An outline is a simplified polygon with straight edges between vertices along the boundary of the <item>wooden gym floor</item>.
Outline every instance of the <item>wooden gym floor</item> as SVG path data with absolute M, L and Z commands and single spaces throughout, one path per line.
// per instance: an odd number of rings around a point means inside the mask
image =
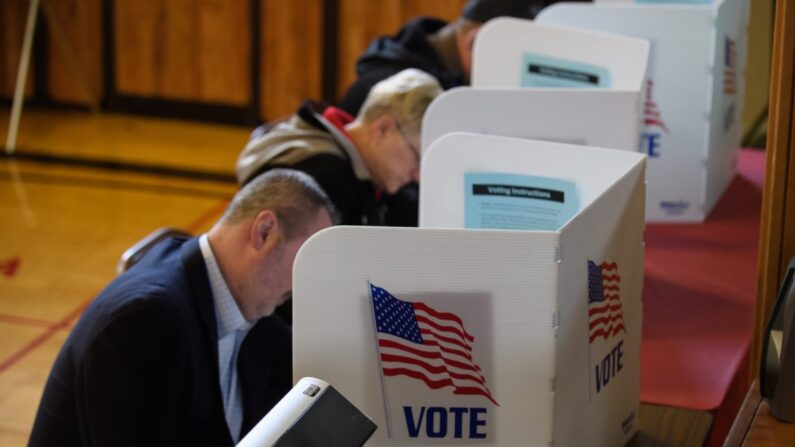
M 160 226 L 174 226 L 195 233 L 203 232 L 219 217 L 237 186 L 233 183 L 234 161 L 252 129 L 125 116 L 27 109 L 23 113 L 16 157 L 0 156 L 0 445 L 10 447 L 26 445 L 43 387 L 52 364 L 72 325 L 92 298 L 115 276 L 115 265 L 124 249 Z M 5 143 L 10 109 L 0 107 L 0 145 Z

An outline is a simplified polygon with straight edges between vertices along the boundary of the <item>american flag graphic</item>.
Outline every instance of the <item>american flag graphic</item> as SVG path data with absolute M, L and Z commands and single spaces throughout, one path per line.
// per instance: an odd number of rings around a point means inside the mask
M 734 95 L 737 91 L 736 62 L 737 56 L 736 43 L 731 39 L 725 36 L 724 63 L 724 94 L 729 95 Z
M 644 107 L 644 124 L 649 127 L 658 127 L 667 133 L 668 129 L 663 119 L 657 104 L 653 98 L 653 91 L 654 83 L 651 79 L 647 79 L 646 99 Z
M 600 337 L 607 339 L 622 331 L 626 332 L 620 296 L 620 278 L 617 263 L 610 263 L 604 262 L 599 265 L 588 259 L 588 294 L 589 336 L 591 344 Z
M 423 303 L 403 301 L 393 296 L 387 290 L 370 284 L 381 364 L 384 376 L 405 376 L 424 382 L 430 389 L 452 388 L 453 393 L 459 395 L 482 395 L 498 406 L 486 383 L 486 378 L 472 356 L 472 344 L 475 339 L 465 329 L 461 318 L 454 313 L 438 311 Z

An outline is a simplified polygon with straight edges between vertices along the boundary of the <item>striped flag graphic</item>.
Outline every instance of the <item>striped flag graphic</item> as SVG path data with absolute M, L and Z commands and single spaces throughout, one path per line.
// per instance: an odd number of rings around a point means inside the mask
M 370 288 L 377 333 L 377 339 L 383 376 L 405 376 L 421 381 L 431 389 L 451 388 L 453 393 L 459 395 L 482 395 L 498 406 L 487 385 L 485 376 L 472 357 L 472 345 L 476 339 L 465 330 L 462 319 L 454 313 L 439 311 L 423 303 L 403 301 L 393 296 L 386 290 L 371 284 Z
M 622 331 L 627 332 L 624 324 L 623 313 L 620 296 L 620 278 L 617 263 L 610 263 L 604 262 L 599 265 L 588 259 L 588 292 L 589 338 L 591 343 L 601 337 L 606 340 Z
M 658 127 L 667 133 L 668 129 L 662 117 L 662 115 L 653 97 L 653 93 L 654 83 L 651 79 L 647 79 L 646 98 L 644 106 L 644 125 L 650 127 Z
M 724 61 L 724 94 L 729 95 L 733 95 L 737 93 L 737 79 L 736 72 L 737 72 L 736 65 L 737 53 L 735 41 L 725 36 Z

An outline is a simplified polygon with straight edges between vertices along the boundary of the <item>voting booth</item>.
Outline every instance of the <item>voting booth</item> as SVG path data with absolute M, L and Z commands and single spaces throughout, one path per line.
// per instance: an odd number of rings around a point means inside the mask
M 508 17 L 499 17 L 484 24 L 478 34 L 473 47 L 472 76 L 472 87 L 587 88 L 617 90 L 639 90 L 643 87 L 650 44 L 644 40 L 620 35 L 538 23 L 532 21 Z
M 638 153 L 514 138 L 457 133 L 441 137 L 429 147 L 422 163 L 421 228 L 333 227 L 308 239 L 297 256 L 293 273 L 294 377 L 317 375 L 329 381 L 379 427 L 367 446 L 455 445 L 612 446 L 625 444 L 637 430 L 642 302 L 644 187 L 645 157 Z M 466 229 L 470 210 L 475 217 L 473 226 L 506 224 L 515 228 L 563 217 L 566 221 L 555 230 Z
M 462 131 L 502 136 L 508 136 L 634 151 L 638 151 L 638 136 L 641 130 L 640 90 L 590 90 L 541 88 L 536 89 L 482 88 L 458 87 L 442 93 L 431 103 L 423 118 L 422 133 L 422 147 L 425 151 L 433 141 L 448 133 Z
M 744 0 L 724 0 L 688 2 L 669 2 L 614 0 L 591 4 L 559 3 L 544 9 L 536 18 L 536 22 L 550 26 L 566 26 L 621 34 L 647 39 L 651 42 L 648 84 L 645 96 L 644 120 L 645 128 L 641 136 L 642 149 L 649 155 L 648 175 L 647 220 L 652 221 L 702 221 L 713 208 L 734 175 L 741 134 L 740 116 L 742 108 L 748 2 Z
M 638 138 L 642 116 L 642 100 L 649 50 L 648 42 L 636 38 L 537 24 L 527 20 L 504 17 L 488 21 L 479 32 L 473 48 L 472 88 L 453 89 L 439 96 L 429 108 L 423 123 L 423 147 L 445 132 L 465 131 L 638 151 Z

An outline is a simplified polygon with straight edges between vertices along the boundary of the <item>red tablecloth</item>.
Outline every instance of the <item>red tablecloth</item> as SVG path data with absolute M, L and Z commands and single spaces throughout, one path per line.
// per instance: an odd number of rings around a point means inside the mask
M 746 356 L 752 337 L 757 275 L 757 255 L 762 189 L 764 174 L 764 151 L 742 150 L 738 162 L 738 173 L 706 221 L 699 224 L 648 224 L 645 233 L 646 250 L 645 259 L 643 336 L 641 348 L 641 400 L 645 402 L 704 410 L 715 410 L 723 404 L 738 373 L 743 374 L 747 367 Z

